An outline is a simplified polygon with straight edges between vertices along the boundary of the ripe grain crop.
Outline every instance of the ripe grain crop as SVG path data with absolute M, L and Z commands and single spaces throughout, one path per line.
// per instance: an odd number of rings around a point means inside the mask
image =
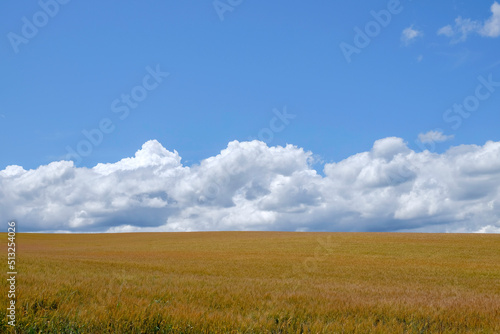
M 191 233 L 67 234 L 17 234 L 17 333 L 500 333 L 500 235 L 468 234 L 346 233 L 242 232 L 197 232 Z M 14 333 L 6 318 L 7 282 L 2 280 L 0 332 Z M 4 232 L 0 238 L 6 265 L 7 236 Z

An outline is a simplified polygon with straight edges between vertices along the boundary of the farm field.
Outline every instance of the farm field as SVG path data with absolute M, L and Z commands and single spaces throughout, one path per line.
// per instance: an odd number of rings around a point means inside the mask
M 340 233 L 248 232 L 191 232 L 185 233 L 68 234 L 17 234 L 17 292 L 16 329 L 19 333 L 500 333 L 500 235 L 484 234 Z M 2 282 L 0 332 L 15 333 L 7 323 L 6 312 L 8 284 L 5 278 Z M 7 235 L 2 232 L 1 243 L 7 273 Z

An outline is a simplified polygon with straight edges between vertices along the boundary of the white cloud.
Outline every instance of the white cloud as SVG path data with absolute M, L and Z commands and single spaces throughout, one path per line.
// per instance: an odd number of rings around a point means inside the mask
M 417 37 L 423 36 L 423 32 L 416 29 L 413 29 L 413 26 L 411 26 L 406 28 L 402 31 L 401 38 L 402 43 L 407 46 L 413 42 Z
M 442 142 L 450 140 L 454 138 L 454 136 L 452 135 L 445 135 L 440 131 L 435 130 L 437 131 L 430 131 L 426 133 L 422 133 L 418 135 L 418 139 L 423 143 L 429 143 Z
M 0 220 L 17 219 L 20 230 L 39 231 L 101 232 L 225 230 L 378 231 L 489 232 L 498 232 L 500 225 L 500 142 L 488 142 L 484 146 L 466 145 L 454 147 L 442 154 L 412 151 L 401 138 L 391 137 L 376 141 L 371 150 L 359 153 L 339 162 L 324 164 L 324 177 L 311 168 L 313 154 L 293 145 L 270 147 L 261 141 L 243 142 L 233 141 L 218 155 L 204 160 L 198 165 L 183 167 L 179 153 L 169 151 L 156 141 L 149 141 L 132 157 L 110 164 L 99 164 L 93 168 L 76 168 L 72 162 L 58 161 L 29 171 L 19 166 L 9 166 L 0 172 Z M 428 136 L 436 139 L 443 135 L 438 132 Z
M 448 37 L 452 37 L 454 34 L 455 33 L 452 26 L 450 24 L 439 29 L 437 33 L 439 35 L 443 35 Z
M 474 233 L 500 233 L 500 226 L 495 227 L 495 226 L 488 225 L 481 228 L 477 231 Z
M 448 25 L 443 27 L 438 30 L 438 35 L 443 35 L 452 38 L 452 43 L 456 43 L 465 41 L 469 35 L 473 33 L 477 33 L 481 28 L 481 24 L 479 22 L 468 19 L 464 19 L 460 16 L 455 19 L 455 26 Z
M 465 41 L 469 35 L 476 33 L 482 36 L 490 37 L 494 38 L 500 36 L 500 4 L 495 1 L 491 7 L 492 16 L 483 22 L 466 18 L 465 19 L 460 16 L 455 19 L 455 25 L 447 25 L 439 29 L 437 33 L 439 35 L 443 35 L 452 39 L 451 42 L 456 43 Z
M 492 16 L 487 20 L 486 21 L 480 32 L 481 35 L 491 37 L 496 37 L 500 36 L 500 4 L 495 1 L 491 7 Z

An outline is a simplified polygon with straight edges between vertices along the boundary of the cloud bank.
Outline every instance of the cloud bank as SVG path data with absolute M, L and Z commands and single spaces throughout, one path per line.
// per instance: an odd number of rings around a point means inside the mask
M 312 168 L 313 154 L 293 145 L 270 147 L 260 141 L 243 142 L 233 141 L 217 155 L 204 160 L 198 165 L 184 166 L 178 153 L 166 150 L 156 139 L 146 142 L 134 156 L 114 163 L 99 164 L 92 168 L 78 168 L 70 161 L 57 161 L 30 171 L 18 166 L 9 166 L 0 172 L 0 214 L 3 221 L 15 219 L 22 231 L 116 232 L 139 231 L 275 230 L 294 231 L 417 231 L 440 232 L 500 232 L 500 142 L 487 142 L 484 146 L 466 145 L 454 147 L 441 154 L 411 151 L 401 138 L 391 137 L 376 141 L 371 150 L 351 156 L 341 162 L 324 164 L 323 176 Z

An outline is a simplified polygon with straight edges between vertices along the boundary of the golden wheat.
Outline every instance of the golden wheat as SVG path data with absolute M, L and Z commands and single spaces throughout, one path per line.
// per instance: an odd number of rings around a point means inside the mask
M 447 333 L 500 333 L 500 236 L 473 234 L 329 233 L 244 232 L 208 232 L 194 233 L 70 234 L 17 234 L 17 333 Z M 15 332 L 7 323 L 4 306 L 0 328 L 4 332 Z M 0 296 L 2 305 L 7 305 L 7 292 Z M 7 235 L 3 233 L 1 241 L 6 251 Z M 7 281 L 2 280 L 3 291 L 7 291 Z

